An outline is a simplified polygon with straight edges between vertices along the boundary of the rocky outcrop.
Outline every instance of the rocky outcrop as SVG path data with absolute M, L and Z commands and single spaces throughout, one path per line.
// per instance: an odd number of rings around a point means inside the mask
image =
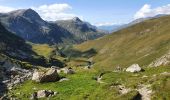
M 132 65 L 126 69 L 126 72 L 132 72 L 133 73 L 142 71 L 142 69 L 138 64 L 134 64 Z
M 139 87 L 141 88 L 137 89 L 137 90 L 142 97 L 141 99 L 144 100 L 151 100 L 152 90 L 150 88 L 152 87 L 149 85 L 140 85 Z
M 27 70 L 20 67 L 23 66 L 18 62 L 14 61 L 9 58 L 5 56 L 2 57 L 1 55 L 0 60 L 2 62 L 3 62 L 0 66 L 1 66 L 1 70 L 2 84 L 5 84 L 7 87 L 7 89 L 11 89 L 15 86 L 22 83 L 26 80 L 30 78 L 32 76 L 32 72 L 31 70 Z
M 149 66 L 152 67 L 164 66 L 170 63 L 170 52 L 166 54 L 152 62 Z
M 43 82 L 54 82 L 59 80 L 60 78 L 58 74 L 56 69 L 55 68 L 51 68 L 51 70 L 50 68 L 47 72 L 37 71 L 38 70 L 34 71 L 32 78 L 33 81 L 42 83 Z

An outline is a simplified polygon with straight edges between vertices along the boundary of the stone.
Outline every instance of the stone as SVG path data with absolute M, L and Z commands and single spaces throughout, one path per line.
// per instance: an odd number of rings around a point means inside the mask
M 52 68 L 49 70 L 48 70 L 42 78 L 43 80 L 41 81 L 50 82 L 58 81 L 60 78 L 58 74 L 56 69 Z
M 65 74 L 74 74 L 76 72 L 71 68 L 64 68 L 63 70 Z
M 138 64 L 134 64 L 132 65 L 126 69 L 126 72 L 132 72 L 133 73 L 142 71 L 142 69 Z
M 41 90 L 37 92 L 37 98 L 41 98 L 48 97 L 49 94 L 48 94 L 46 90 Z
M 35 92 L 31 95 L 30 99 L 32 100 L 36 100 L 37 98 L 37 92 Z
M 57 94 L 58 93 L 51 90 L 40 90 L 38 91 L 33 93 L 31 97 L 38 98 L 40 98 L 49 97 Z
M 33 81 L 37 82 L 41 82 L 41 77 L 42 79 L 43 73 L 42 72 L 38 72 L 37 70 L 35 71 L 34 72 L 32 78 Z
M 63 78 L 59 80 L 59 82 L 68 81 L 70 79 L 67 78 Z
M 36 82 L 41 82 L 39 83 L 44 82 L 54 82 L 59 80 L 60 78 L 58 74 L 56 69 L 52 68 L 45 73 L 36 71 L 33 73 L 32 80 Z
M 169 64 L 170 62 L 170 50 L 168 53 L 159 58 L 158 58 L 150 64 L 149 65 L 150 67 L 154 67 L 165 66 Z

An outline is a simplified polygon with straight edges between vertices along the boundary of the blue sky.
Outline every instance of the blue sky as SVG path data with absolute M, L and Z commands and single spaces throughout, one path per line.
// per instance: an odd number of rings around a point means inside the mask
M 43 11 L 37 8 L 41 6 L 42 5 L 63 4 L 68 4 L 66 5 L 70 7 L 65 7 L 63 11 L 57 12 L 54 11 L 53 13 L 60 13 L 61 15 L 59 16 L 55 15 L 55 14 L 53 15 L 58 17 L 54 17 L 53 20 L 56 18 L 68 16 L 65 18 L 69 17 L 76 16 L 80 17 L 84 20 L 94 24 L 105 23 L 126 23 L 134 19 L 135 14 L 138 12 L 139 12 L 139 13 L 137 19 L 138 17 L 140 18 L 141 12 L 143 13 L 145 13 L 144 16 L 149 15 L 151 16 L 151 10 L 149 14 L 148 13 L 148 12 L 143 11 L 140 12 L 139 11 L 145 4 L 145 8 L 142 10 L 147 10 L 152 8 L 152 15 L 153 13 L 153 9 L 155 9 L 159 7 L 163 7 L 168 5 L 169 3 L 170 5 L 170 0 L 0 0 L 0 6 L 7 7 L 16 8 L 14 9 L 20 8 L 24 8 L 37 7 L 34 9 L 38 9 L 37 11 L 40 11 L 40 15 L 45 16 L 46 20 L 50 19 L 50 17 L 42 14 L 44 12 Z

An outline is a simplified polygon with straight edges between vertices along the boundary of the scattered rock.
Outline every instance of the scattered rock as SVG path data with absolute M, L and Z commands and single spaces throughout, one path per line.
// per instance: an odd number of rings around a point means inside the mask
M 8 68 L 9 69 L 3 68 L 4 73 L 3 71 L 4 75 L 3 73 L 3 79 L 2 83 L 6 84 L 7 88 L 10 90 L 15 86 L 24 82 L 24 81 L 29 79 L 32 75 L 32 71 L 30 70 L 23 69 L 19 67 L 14 67 L 16 66 L 12 67 Z
M 32 80 L 36 82 L 41 82 L 42 76 L 43 76 L 43 72 L 39 72 L 36 70 L 35 70 L 32 77 Z
M 53 96 L 58 94 L 58 93 L 51 90 L 40 90 L 36 92 L 35 92 L 32 94 L 30 99 L 33 100 L 37 99 L 38 98 L 43 98 Z
M 151 67 L 158 67 L 163 65 L 164 66 L 169 64 L 170 62 L 170 50 L 168 53 L 157 59 L 150 64 L 148 65 Z
M 114 70 L 113 72 L 121 72 L 122 70 L 123 69 L 119 66 L 117 66 Z
M 132 72 L 133 73 L 142 71 L 142 69 L 138 64 L 134 64 L 132 65 L 125 70 L 128 72 Z
M 104 83 L 102 80 L 104 73 L 101 73 L 97 78 L 97 82 L 100 83 Z
M 62 71 L 66 74 L 74 74 L 76 72 L 71 68 L 63 68 Z
M 138 90 L 137 88 L 137 90 L 140 94 L 142 96 L 142 100 L 151 100 L 152 89 L 151 91 L 150 86 L 151 85 L 140 85 Z
M 60 78 L 58 74 L 56 69 L 52 68 L 51 69 L 46 72 L 47 73 L 37 71 L 36 70 L 33 74 L 32 80 L 36 82 L 41 82 L 39 83 L 44 82 L 54 82 L 59 80 Z
M 63 78 L 59 80 L 59 82 L 68 81 L 70 79 L 67 78 Z
M 36 100 L 37 98 L 37 92 L 35 92 L 31 95 L 30 100 Z
M 142 78 L 147 78 L 149 76 L 143 75 Z
M 170 74 L 169 72 L 164 72 L 162 73 L 160 74 L 162 75 L 164 75 L 167 76 L 165 75 L 169 76 Z
M 126 94 L 132 90 L 129 88 L 127 88 L 123 85 L 119 85 L 117 86 L 119 90 L 119 92 L 121 95 Z

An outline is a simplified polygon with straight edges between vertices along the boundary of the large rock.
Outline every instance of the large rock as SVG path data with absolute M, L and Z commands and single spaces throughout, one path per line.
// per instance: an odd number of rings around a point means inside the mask
M 132 65 L 125 70 L 128 72 L 132 72 L 133 73 L 142 71 L 142 69 L 138 64 L 134 64 Z
M 52 68 L 51 69 L 46 72 L 47 73 L 43 72 L 35 71 L 33 74 L 32 80 L 36 82 L 41 82 L 39 83 L 44 82 L 51 82 L 58 81 L 60 78 L 58 74 L 56 69 Z
M 32 78 L 33 81 L 37 82 L 41 82 L 43 74 L 42 72 L 38 72 L 37 70 L 35 71 L 34 72 Z

